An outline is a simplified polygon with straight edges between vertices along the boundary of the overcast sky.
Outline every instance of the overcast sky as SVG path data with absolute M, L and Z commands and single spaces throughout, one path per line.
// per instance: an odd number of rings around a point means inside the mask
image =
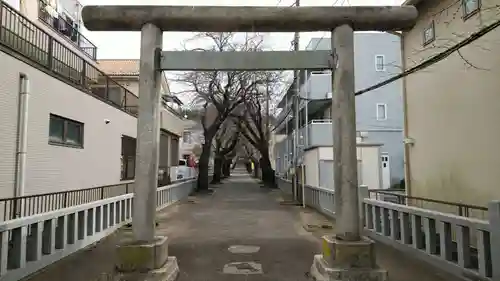
M 86 37 L 98 47 L 97 54 L 98 59 L 139 59 L 140 37 L 140 32 L 92 32 L 85 30 L 83 32 Z M 135 5 L 139 4 L 146 5 L 185 5 L 242 6 L 291 6 L 296 0 L 78 0 L 84 5 Z M 301 6 L 330 6 L 334 5 L 355 6 L 378 5 L 376 6 L 393 5 L 400 5 L 404 0 L 301 0 Z M 293 33 L 271 33 L 265 35 L 265 46 L 277 50 L 288 50 L 291 46 L 291 42 L 293 38 Z M 165 32 L 163 35 L 164 40 L 163 45 L 163 50 L 182 50 L 182 43 L 191 38 L 194 34 L 186 32 Z M 312 37 L 329 37 L 329 35 L 322 32 L 300 33 L 300 48 L 304 49 Z M 184 90 L 182 86 L 171 82 L 170 89 L 173 93 L 178 93 Z M 185 95 L 178 96 L 183 102 L 187 103 L 193 98 Z M 173 77 L 174 73 L 168 73 L 168 78 Z M 188 48 L 193 48 L 197 47 L 190 44 Z

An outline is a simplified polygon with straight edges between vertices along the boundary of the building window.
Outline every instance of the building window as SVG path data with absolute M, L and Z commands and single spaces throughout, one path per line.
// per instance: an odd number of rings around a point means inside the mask
M 435 37 L 435 27 L 434 22 L 433 20 L 430 24 L 424 31 L 423 38 L 424 36 L 424 45 L 426 45 L 434 41 Z
M 386 120 L 387 118 L 387 105 L 385 104 L 380 103 L 378 104 L 377 105 L 377 120 Z
M 83 148 L 84 124 L 76 121 L 61 117 L 56 115 L 50 114 L 49 133 L 49 143 L 57 145 L 64 145 L 74 147 Z
M 462 0 L 462 4 L 463 8 L 464 19 L 469 18 L 467 17 L 471 16 L 480 10 L 481 1 L 479 0 Z
M 384 55 L 376 55 L 375 58 L 375 65 L 376 71 L 385 71 L 385 59 Z

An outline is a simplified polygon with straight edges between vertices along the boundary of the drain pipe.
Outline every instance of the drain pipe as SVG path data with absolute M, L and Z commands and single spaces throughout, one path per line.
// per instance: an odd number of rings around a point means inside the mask
M 19 91 L 19 95 L 18 118 L 17 122 L 18 126 L 17 131 L 17 137 L 18 141 L 16 155 L 16 169 L 15 188 L 14 193 L 16 197 L 24 196 L 26 176 L 26 160 L 27 152 L 28 112 L 29 90 L 29 78 L 24 74 L 20 75 Z M 17 210 L 23 210 L 21 205 L 21 209 Z

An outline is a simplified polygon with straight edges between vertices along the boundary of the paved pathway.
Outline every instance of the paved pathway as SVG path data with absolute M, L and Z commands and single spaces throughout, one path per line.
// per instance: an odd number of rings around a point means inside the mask
M 304 225 L 311 225 L 329 223 L 325 218 L 310 210 L 305 210 L 300 207 L 279 204 L 282 193 L 262 188 L 242 170 L 237 170 L 233 176 L 218 187 L 213 195 L 202 195 L 170 207 L 158 214 L 158 235 L 168 235 L 170 241 L 169 254 L 178 258 L 180 270 L 179 281 L 244 281 L 301 281 L 310 280 L 307 276 L 314 254 L 320 252 L 320 236 L 333 230 L 305 229 Z M 45 271 L 33 277 L 29 281 L 95 281 L 108 281 L 104 278 L 98 279 L 100 273 L 112 272 L 114 260 L 114 248 L 117 238 L 113 237 L 91 249 L 76 254 L 51 266 Z M 452 281 L 456 280 L 389 248 L 378 246 L 378 259 L 381 266 L 389 270 L 391 281 Z
M 278 205 L 279 192 L 261 188 L 245 174 L 235 174 L 211 196 L 199 199 L 193 204 L 180 206 L 179 211 L 166 220 L 175 232 L 168 236 L 173 238 L 169 248 L 171 255 L 177 256 L 181 273 L 178 281 L 230 281 L 247 280 L 278 281 L 283 280 L 298 281 L 307 280 L 306 275 L 310 268 L 313 256 L 319 249 L 315 238 L 305 231 L 297 219 L 299 214 L 293 209 Z M 226 266 L 225 272 L 244 271 L 255 274 L 237 274 L 223 273 Z M 248 253 L 231 253 L 230 248 L 239 251 L 245 251 Z M 227 264 L 241 262 L 234 267 Z

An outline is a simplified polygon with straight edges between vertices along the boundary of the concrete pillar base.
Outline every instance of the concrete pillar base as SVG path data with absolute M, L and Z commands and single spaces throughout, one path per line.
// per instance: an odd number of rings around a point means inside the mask
M 165 281 L 176 280 L 179 270 L 176 257 L 168 257 L 168 237 L 157 236 L 154 242 L 126 241 L 117 246 L 117 258 L 116 269 L 117 273 L 115 281 Z
M 347 280 L 354 281 L 385 281 L 389 279 L 386 271 L 377 267 L 375 257 L 374 242 L 367 238 L 363 237 L 361 241 L 352 242 L 339 240 L 331 236 L 323 236 L 322 254 L 315 255 L 311 269 L 311 274 L 315 281 L 342 281 Z

